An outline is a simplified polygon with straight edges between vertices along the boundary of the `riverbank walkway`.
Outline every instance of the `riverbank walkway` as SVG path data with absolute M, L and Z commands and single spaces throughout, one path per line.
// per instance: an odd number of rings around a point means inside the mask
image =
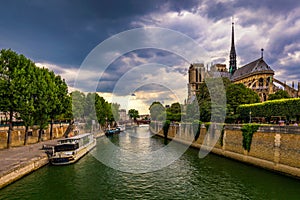
M 48 158 L 44 150 L 42 149 L 43 145 L 53 145 L 57 143 L 57 139 L 53 140 L 44 141 L 39 143 L 18 147 L 13 147 L 9 149 L 4 149 L 0 150 L 0 189 L 27 174 L 35 170 L 48 163 Z

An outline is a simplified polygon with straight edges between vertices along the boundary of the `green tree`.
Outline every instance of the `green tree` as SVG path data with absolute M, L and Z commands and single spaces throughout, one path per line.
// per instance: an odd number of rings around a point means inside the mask
M 98 122 L 102 127 L 106 125 L 108 124 L 106 123 L 112 124 L 116 122 L 119 118 L 119 114 L 118 112 L 120 105 L 116 103 L 109 103 L 102 97 L 97 94 L 95 94 L 95 104 L 96 114 Z
M 70 106 L 68 94 L 68 89 L 67 85 L 64 80 L 62 80 L 60 76 L 54 74 L 54 72 L 50 72 L 49 74 L 51 79 L 50 78 L 51 84 L 50 83 L 49 86 L 48 90 L 52 90 L 52 94 L 49 100 L 50 101 L 51 101 L 50 117 L 51 121 L 50 126 L 50 138 L 52 141 L 53 137 L 53 128 L 54 120 L 58 118 L 60 116 L 65 113 L 70 112 Z
M 115 121 L 119 121 L 120 117 L 119 112 L 120 104 L 114 103 L 111 104 L 111 109 L 113 117 Z
M 84 110 L 86 102 L 84 93 L 83 93 L 79 91 L 74 91 L 71 93 L 72 103 L 72 110 L 73 116 L 75 121 L 80 121 L 84 119 Z
M 29 127 L 36 123 L 39 125 L 39 140 L 40 142 L 43 130 L 48 124 L 48 120 L 51 119 L 51 126 L 53 123 L 54 119 L 68 112 L 70 113 L 70 98 L 68 95 L 67 86 L 60 76 L 56 76 L 54 73 L 44 68 L 38 68 L 33 62 L 22 55 L 20 55 L 10 50 L 3 49 L 0 53 L 0 110 L 6 112 L 10 113 L 9 122 L 9 126 L 7 142 L 7 146 L 9 149 L 11 142 L 11 132 L 13 129 L 13 117 L 19 117 L 22 119 L 25 126 L 25 135 L 24 144 L 27 144 L 28 132 Z M 49 132 L 52 139 L 52 131 Z
M 19 100 L 19 109 L 18 111 L 23 122 L 25 127 L 25 131 L 24 144 L 25 146 L 27 144 L 29 127 L 34 125 L 34 119 L 33 114 L 35 111 L 34 105 L 35 97 L 34 91 L 37 86 L 36 85 L 34 73 L 34 68 L 36 67 L 33 62 L 21 55 L 20 58 L 23 64 L 19 74 L 20 76 L 17 78 L 18 82 L 18 90 L 20 99 Z
M 201 83 L 199 86 L 199 93 L 197 93 L 196 98 L 198 102 L 199 110 L 199 116 L 198 120 L 205 121 L 205 122 L 210 121 L 211 115 L 211 102 L 210 91 L 209 91 L 207 86 L 206 83 Z
M 108 122 L 110 122 L 112 125 L 113 121 L 114 123 L 115 121 L 112 109 L 112 103 L 107 103 L 106 101 L 107 116 Z
M 167 119 L 173 121 L 181 121 L 181 105 L 177 102 L 178 103 L 174 103 L 166 110 L 167 112 Z
M 268 100 L 283 99 L 287 98 L 291 98 L 291 96 L 286 92 L 288 91 L 282 90 L 278 90 L 276 93 L 272 94 L 270 94 Z
M 107 114 L 108 112 L 107 103 L 104 98 L 100 96 L 97 93 L 95 96 L 95 106 L 97 118 L 98 122 L 102 127 L 105 126 L 105 125 L 107 121 Z
M 86 124 L 86 128 L 88 128 L 90 129 L 92 125 L 92 121 L 95 120 L 97 120 L 96 113 L 95 108 L 96 110 L 95 103 L 96 93 L 88 93 L 85 99 L 84 110 L 84 116 Z
M 150 111 L 151 119 L 154 120 L 160 120 L 161 117 L 165 115 L 165 109 L 163 105 L 159 102 L 153 102 L 150 107 L 149 109 Z
M 186 112 L 184 118 L 184 120 L 188 122 L 192 122 L 194 120 L 199 120 L 200 118 L 200 114 L 199 107 L 197 99 L 195 99 L 192 103 L 188 104 L 187 104 L 186 108 Z
M 238 106 L 242 104 L 254 103 L 259 102 L 259 96 L 255 92 L 248 88 L 247 88 L 242 84 L 234 84 L 230 82 L 226 77 L 222 79 L 225 88 L 220 87 L 216 84 L 214 84 L 214 79 L 206 79 L 205 82 L 199 85 L 199 92 L 197 95 L 197 101 L 198 101 L 200 117 L 198 118 L 202 121 L 206 122 L 211 120 L 211 111 L 213 106 L 215 109 L 215 117 L 221 117 L 226 108 L 226 121 L 232 122 L 237 119 L 238 115 L 236 111 Z M 226 91 L 226 102 L 227 106 L 225 109 L 222 105 L 222 96 L 221 95 L 224 88 Z M 191 110 L 195 109 L 195 105 L 193 106 L 187 106 L 187 112 L 187 116 L 191 116 L 188 112 L 195 112 Z M 210 84 L 210 88 L 208 90 L 207 84 Z M 214 99 L 211 99 L 211 96 L 214 96 Z
M 138 110 L 132 109 L 131 108 L 128 112 L 128 114 L 130 118 L 135 120 L 139 117 L 139 113 Z
M 48 125 L 48 122 L 50 118 L 50 114 L 52 109 L 52 98 L 53 92 L 48 88 L 54 88 L 49 86 L 51 83 L 51 77 L 48 69 L 42 68 L 41 69 L 37 68 L 35 73 L 37 77 L 37 86 L 35 94 L 36 94 L 36 99 L 34 103 L 35 111 L 34 116 L 35 120 L 39 127 L 38 142 L 40 142 L 41 141 L 44 130 Z
M 260 101 L 258 94 L 252 90 L 248 88 L 242 84 L 230 84 L 226 89 L 227 105 L 228 103 L 235 114 L 236 112 L 236 110 L 239 105 L 244 104 L 248 104 L 261 102 Z
M 19 111 L 20 106 L 19 102 L 20 98 L 19 83 L 18 77 L 20 77 L 22 72 L 21 68 L 25 61 L 23 56 L 21 57 L 16 53 L 9 49 L 7 50 L 3 49 L 0 53 L 0 92 L 0 99 L 1 97 L 0 106 L 0 110 L 4 112 L 9 112 L 9 126 L 7 140 L 7 148 L 10 148 L 11 144 L 11 134 L 13 130 L 13 117 L 15 112 Z

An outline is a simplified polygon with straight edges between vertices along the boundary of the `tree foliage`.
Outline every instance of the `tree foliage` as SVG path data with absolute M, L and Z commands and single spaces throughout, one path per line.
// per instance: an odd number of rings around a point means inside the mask
M 152 103 L 149 109 L 150 111 L 151 119 L 154 120 L 163 120 L 161 119 L 166 118 L 164 117 L 165 115 L 165 109 L 163 105 L 159 102 L 156 102 L 156 101 Z
M 237 109 L 239 105 L 245 104 L 258 103 L 260 100 L 258 94 L 253 91 L 242 84 L 231 84 L 226 88 L 227 108 L 226 122 L 234 122 L 239 116 L 238 112 L 237 114 Z
M 181 105 L 177 102 L 172 104 L 171 105 L 170 107 L 166 109 L 167 119 L 167 120 L 180 122 L 181 120 Z
M 14 117 L 22 120 L 25 127 L 25 138 L 24 143 L 27 144 L 28 132 L 29 126 L 38 125 L 39 131 L 38 142 L 42 139 L 43 130 L 47 127 L 50 120 L 50 138 L 52 139 L 53 124 L 55 120 L 70 120 L 74 118 L 79 121 L 83 120 L 90 124 L 93 120 L 97 121 L 104 126 L 106 122 L 111 123 L 115 120 L 119 119 L 118 109 L 119 105 L 115 103 L 111 104 L 106 101 L 96 93 L 90 93 L 86 95 L 78 91 L 72 92 L 70 96 L 68 93 L 68 87 L 64 80 L 59 76 L 54 74 L 54 72 L 44 68 L 37 67 L 34 62 L 22 55 L 20 55 L 9 49 L 4 49 L 0 51 L 0 111 L 9 113 L 9 118 L 8 123 L 9 125 L 7 141 L 7 147 L 9 148 L 11 144 L 11 133 L 13 129 L 13 119 Z
M 131 108 L 128 112 L 128 114 L 130 118 L 135 120 L 139 117 L 139 113 L 138 110 L 132 109 Z
M 72 105 L 73 115 L 76 121 L 85 122 L 86 124 L 86 128 L 91 128 L 93 120 L 96 121 L 103 127 L 114 122 L 119 120 L 119 114 L 118 112 L 120 105 L 116 103 L 108 103 L 104 98 L 100 96 L 96 93 L 89 93 L 86 95 L 83 93 L 79 91 L 74 91 L 71 93 L 72 99 Z
M 272 94 L 270 94 L 268 100 L 273 100 L 280 99 L 291 98 L 291 96 L 286 92 L 288 91 L 282 90 L 278 90 L 276 93 Z
M 231 122 L 237 119 L 239 115 L 238 115 L 236 111 L 238 106 L 242 104 L 259 102 L 259 96 L 252 90 L 246 87 L 242 84 L 235 84 L 231 83 L 229 79 L 225 78 L 222 79 L 224 87 L 223 88 L 217 85 L 211 84 L 210 88 L 208 89 L 206 81 L 213 81 L 209 79 L 206 79 L 205 82 L 199 85 L 199 91 L 197 95 L 198 106 L 200 115 L 199 118 L 193 118 L 198 119 L 205 122 L 211 121 L 212 112 L 212 108 L 214 108 L 215 116 L 213 117 L 219 118 L 225 113 L 223 109 L 226 109 L 226 122 Z M 226 92 L 226 108 L 221 105 L 225 102 L 222 102 L 222 98 L 224 98 L 221 94 L 224 88 Z M 187 108 L 187 112 L 194 112 L 196 116 L 198 114 L 193 110 L 191 110 L 196 108 L 195 104 L 194 106 L 188 105 Z M 213 95 L 214 99 L 210 99 Z
M 29 59 L 22 55 L 20 55 L 9 49 L 2 49 L 0 53 L 0 111 L 9 113 L 9 126 L 7 144 L 8 149 L 11 143 L 11 132 L 13 129 L 12 122 L 13 124 L 13 117 L 20 117 L 25 125 L 25 139 L 24 143 L 26 144 L 28 128 L 34 124 L 38 125 L 40 130 L 39 133 L 39 142 L 41 139 L 43 130 L 47 127 L 50 119 L 56 119 L 60 115 L 70 111 L 70 104 L 68 103 L 68 90 L 67 86 L 60 76 L 57 76 L 52 72 L 47 69 L 38 67 Z
M 84 119 L 84 110 L 86 102 L 85 99 L 85 94 L 79 91 L 74 91 L 71 93 L 72 101 L 72 110 L 73 116 L 75 121 L 79 121 Z

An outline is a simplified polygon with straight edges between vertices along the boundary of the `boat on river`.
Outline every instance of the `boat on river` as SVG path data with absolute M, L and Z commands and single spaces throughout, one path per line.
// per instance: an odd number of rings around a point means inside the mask
M 120 133 L 121 131 L 121 130 L 118 126 L 117 128 L 109 129 L 108 128 L 105 132 L 105 135 L 108 136 Z
M 49 158 L 51 164 L 54 165 L 65 165 L 69 164 L 74 163 L 77 161 L 86 154 L 92 149 L 96 146 L 96 140 L 93 135 L 92 133 L 86 133 L 84 134 L 78 135 L 68 138 L 63 139 L 58 141 L 58 144 L 53 147 L 53 151 Z
M 125 131 L 126 127 L 124 123 L 123 125 L 119 125 L 116 127 L 120 129 L 120 133 L 121 132 Z

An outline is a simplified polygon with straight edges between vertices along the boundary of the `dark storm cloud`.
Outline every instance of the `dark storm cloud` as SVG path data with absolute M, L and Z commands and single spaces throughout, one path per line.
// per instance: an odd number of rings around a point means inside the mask
M 133 19 L 137 19 L 141 16 L 153 11 L 158 11 L 162 9 L 173 10 L 179 11 L 183 9 L 191 9 L 196 1 L 187 1 L 183 3 L 172 1 L 163 1 L 153 0 L 149 1 L 131 0 L 122 1 L 118 0 L 103 1 L 95 0 L 79 1 L 81 0 L 67 1 L 54 0 L 50 1 L 30 0 L 25 1 L 11 0 L 1 4 L 0 21 L 1 30 L 0 37 L 0 48 L 11 48 L 16 51 L 22 53 L 36 61 L 47 60 L 60 65 L 68 65 L 79 66 L 85 57 L 94 47 L 107 38 L 112 35 L 131 28 L 130 24 Z
M 209 1 L 205 2 L 206 4 L 206 8 L 203 13 L 198 13 L 202 15 L 207 14 L 208 17 L 216 21 L 221 19 L 235 16 L 235 13 L 239 12 L 242 9 L 251 11 L 255 15 L 258 9 L 265 9 L 266 11 L 265 15 L 260 15 L 253 18 L 248 18 L 246 17 L 241 20 L 242 25 L 245 26 L 255 24 L 259 24 L 264 22 L 264 18 L 271 14 L 280 15 L 286 15 L 292 10 L 300 5 L 300 1 L 290 0 L 262 0 L 258 1 L 240 0 L 231 1 Z
M 186 0 L 182 1 L 164 0 L 110 0 L 64 1 L 54 0 L 50 1 L 32 0 L 11 0 L 1 4 L 0 21 L 0 48 L 10 48 L 30 58 L 36 62 L 52 63 L 63 68 L 78 68 L 88 54 L 95 46 L 117 33 L 145 25 L 150 26 L 160 26 L 176 30 L 185 33 L 197 41 L 207 42 L 207 48 L 213 55 L 217 51 L 226 51 L 226 55 L 215 55 L 213 62 L 227 63 L 230 40 L 230 17 L 234 16 L 238 19 L 236 33 L 236 46 L 238 57 L 243 65 L 260 57 L 260 48 L 265 48 L 266 61 L 275 69 L 286 68 L 286 76 L 296 74 L 300 77 L 293 67 L 288 73 L 289 66 L 298 66 L 294 64 L 280 63 L 279 60 L 286 58 L 289 52 L 296 52 L 300 50 L 300 46 L 294 45 L 300 42 L 297 20 L 300 19 L 295 10 L 300 5 L 300 1 L 290 0 L 262 0 L 258 1 L 240 0 L 202 0 Z M 168 73 L 177 72 L 183 75 L 187 74 L 189 62 L 166 51 L 155 51 L 147 49 L 136 51 L 123 55 L 111 64 L 101 79 L 97 90 L 108 92 L 112 91 L 117 80 L 128 71 L 139 65 L 152 62 L 166 65 Z M 221 50 L 224 46 L 223 37 L 228 37 L 228 49 Z M 215 29 L 221 33 L 213 37 L 208 37 L 213 34 Z M 228 36 L 219 30 L 228 28 Z M 62 73 L 63 71 L 56 67 L 55 73 Z M 245 36 L 238 41 L 239 34 Z M 285 30 L 293 26 L 295 30 Z M 247 28 L 250 33 L 243 33 Z M 89 78 L 93 81 L 98 81 L 94 78 Z M 223 26 L 228 22 L 229 26 Z M 253 25 L 254 29 L 248 29 Z

